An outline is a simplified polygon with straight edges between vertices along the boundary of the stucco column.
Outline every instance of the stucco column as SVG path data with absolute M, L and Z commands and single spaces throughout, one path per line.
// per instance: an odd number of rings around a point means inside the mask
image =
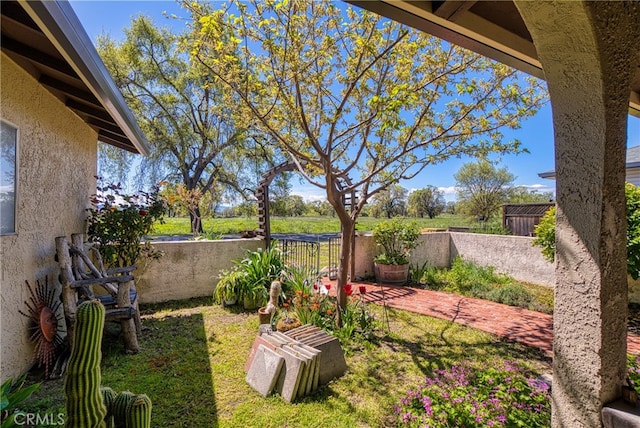
M 546 2 L 517 0 L 516 4 L 532 36 L 547 80 L 553 110 L 557 186 L 556 275 L 554 322 L 554 337 L 552 427 L 601 427 L 601 406 L 619 397 L 625 373 L 627 296 L 625 232 L 626 228 L 624 193 L 626 128 L 631 75 L 638 63 L 637 45 L 640 34 L 640 4 L 636 2 Z

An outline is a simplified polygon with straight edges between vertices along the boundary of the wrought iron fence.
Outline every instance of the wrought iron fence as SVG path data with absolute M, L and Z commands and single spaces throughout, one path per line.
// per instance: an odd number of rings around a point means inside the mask
M 284 262 L 288 265 L 300 268 L 312 269 L 317 274 L 320 270 L 320 242 L 316 241 L 292 239 L 279 239 L 277 242 L 277 247 L 281 249 L 284 258 Z
M 330 279 L 336 279 L 339 263 L 339 258 L 341 242 L 341 236 L 337 236 L 328 238 L 328 275 Z

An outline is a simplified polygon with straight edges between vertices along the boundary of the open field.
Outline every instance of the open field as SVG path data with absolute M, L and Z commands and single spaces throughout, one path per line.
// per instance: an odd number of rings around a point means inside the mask
M 340 224 L 338 218 L 326 217 L 313 217 L 301 216 L 299 217 L 272 217 L 271 222 L 271 233 L 340 233 Z M 206 235 L 214 237 L 220 235 L 237 234 L 241 231 L 257 229 L 257 217 L 239 217 L 237 218 L 207 218 L 203 220 L 203 228 Z M 454 215 L 444 214 L 433 219 L 423 218 L 411 218 L 406 221 L 414 221 L 422 228 L 446 228 L 450 226 L 472 227 L 476 225 L 466 217 Z M 173 217 L 165 219 L 165 224 L 156 224 L 153 236 L 179 235 L 190 234 L 190 222 L 188 217 Z M 357 220 L 357 230 L 362 232 L 371 231 L 376 224 L 384 220 L 383 218 L 362 217 Z

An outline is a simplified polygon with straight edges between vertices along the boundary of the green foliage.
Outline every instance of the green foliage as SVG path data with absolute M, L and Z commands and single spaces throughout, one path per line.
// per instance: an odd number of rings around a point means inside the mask
M 249 299 L 260 305 L 264 304 L 268 297 L 268 293 L 271 282 L 281 277 L 286 269 L 281 251 L 276 246 L 276 241 L 274 240 L 267 249 L 259 249 L 255 251 L 248 251 L 247 255 L 243 259 L 234 261 L 235 266 L 232 270 L 221 272 L 214 296 L 216 302 L 221 303 L 224 298 L 229 297 L 235 294 L 240 300 Z M 221 285 L 219 292 L 217 287 Z
M 635 186 L 631 183 L 625 183 L 625 190 L 626 207 L 627 219 L 627 273 L 634 279 L 640 278 L 640 187 Z M 534 230 L 536 237 L 532 244 L 540 247 L 544 257 L 551 262 L 554 262 L 556 245 L 555 238 L 555 232 L 556 214 L 555 207 L 551 207 L 545 214 Z
M 381 217 L 390 218 L 398 216 L 403 216 L 407 214 L 407 200 L 408 190 L 399 185 L 393 185 L 388 188 L 376 194 L 368 204 L 369 208 L 368 211 L 370 215 L 377 218 Z
M 415 390 L 410 390 L 395 408 L 398 426 L 415 427 L 425 426 L 483 428 L 489 426 L 528 427 L 546 427 L 550 425 L 551 415 L 551 401 L 549 385 L 535 377 L 531 371 L 513 362 L 506 361 L 503 368 L 486 368 L 484 363 L 463 362 L 448 369 L 435 370 L 433 376 L 429 377 Z
M 408 202 L 408 210 L 409 214 L 415 217 L 424 217 L 425 215 L 432 219 L 439 215 L 444 211 L 446 204 L 444 197 L 444 193 L 440 191 L 434 186 L 427 186 L 426 188 L 415 190 L 409 195 Z
M 625 183 L 625 189 L 627 212 L 627 271 L 632 278 L 637 280 L 640 276 L 640 188 L 630 183 Z
M 450 270 L 445 275 L 444 280 L 447 284 L 445 290 L 451 292 L 463 294 L 469 294 L 473 287 L 477 287 L 482 285 L 487 286 L 491 286 L 495 284 L 506 284 L 511 281 L 506 275 L 496 274 L 494 268 L 490 266 L 485 267 L 477 265 L 473 262 L 467 261 L 460 257 L 456 257 L 453 262 Z
M 633 386 L 638 394 L 640 394 L 640 355 L 627 354 L 627 376 Z
M 552 192 L 548 192 L 540 193 L 536 190 L 531 190 L 523 186 L 516 186 L 509 189 L 509 192 L 507 198 L 507 203 L 546 203 L 550 202 L 554 200 L 554 195 Z
M 410 250 L 417 246 L 420 235 L 420 231 L 415 222 L 408 223 L 404 222 L 397 218 L 379 222 L 373 229 L 373 236 L 375 241 L 378 246 L 382 247 L 382 253 L 374 258 L 374 261 L 381 264 L 403 265 L 409 262 L 408 258 Z
M 429 289 L 449 292 L 492 301 L 509 305 L 516 306 L 547 313 L 553 313 L 553 292 L 552 288 L 530 284 L 525 284 L 516 282 L 506 275 L 494 273 L 494 267 L 482 267 L 458 257 L 452 263 L 451 269 L 441 269 L 425 264 L 421 266 L 412 266 L 410 270 L 412 283 L 421 285 Z
M 98 248 L 105 264 L 109 267 L 123 267 L 135 264 L 143 248 L 140 240 L 151 232 L 156 222 L 162 222 L 166 209 L 164 199 L 159 196 L 157 187 L 150 193 L 141 192 L 140 194 L 127 195 L 122 193 L 120 184 L 108 184 L 97 187 L 98 193 L 91 197 L 91 207 L 87 210 L 89 214 L 87 220 L 89 241 L 98 244 Z M 146 251 L 150 257 L 157 257 L 160 255 L 151 251 Z
M 532 294 L 526 288 L 519 284 L 505 284 L 504 286 L 493 288 L 488 295 L 488 300 L 512 306 L 516 306 L 525 308 L 529 308 L 534 298 Z
M 19 410 L 18 406 L 30 398 L 32 394 L 40 388 L 41 384 L 38 383 L 27 386 L 25 384 L 26 375 L 22 375 L 14 384 L 11 378 L 5 380 L 0 389 L 0 412 L 1 428 L 9 428 L 18 426 L 14 417 L 14 412 Z
M 535 238 L 532 243 L 533 245 L 541 247 L 541 251 L 544 258 L 550 262 L 553 262 L 555 258 L 555 235 L 556 213 L 556 207 L 554 206 L 549 208 L 545 214 L 540 220 L 539 224 L 535 226 L 534 230 Z
M 343 345 L 347 345 L 360 342 L 364 340 L 371 340 L 377 326 L 376 317 L 367 309 L 367 304 L 364 300 L 364 288 L 355 294 L 350 283 L 345 286 L 346 292 L 350 297 L 345 308 L 337 307 L 335 298 L 321 292 L 322 282 L 320 281 L 312 285 L 306 285 L 301 289 L 297 289 L 293 294 L 293 298 L 289 299 L 283 304 L 284 310 L 278 317 L 291 316 L 297 319 L 303 324 L 312 324 L 336 336 Z M 341 311 L 342 326 L 338 326 L 336 320 L 337 311 Z
M 153 23 L 147 16 L 133 17 L 125 32 L 125 40 L 114 40 L 108 34 L 98 38 L 97 49 L 144 133 L 150 137 L 151 153 L 143 159 L 137 172 L 139 176 L 152 181 L 162 177 L 176 184 L 181 183 L 190 191 L 198 191 L 214 205 L 221 202 L 226 192 L 243 193 L 245 188 L 251 188 L 268 168 L 279 161 L 270 141 L 260 134 L 252 135 L 248 129 L 251 125 L 246 117 L 235 117 L 240 99 L 229 91 L 196 60 L 185 54 L 183 43 L 187 38 L 185 34 Z M 105 152 L 100 155 L 119 168 L 132 163 L 130 157 Z M 203 7 L 203 11 L 210 11 L 211 7 Z
M 498 168 L 490 161 L 483 159 L 476 162 L 466 163 L 458 170 L 454 176 L 458 190 L 458 210 L 470 216 L 475 217 L 486 223 L 496 216 L 502 204 L 507 201 L 508 195 L 515 176 L 508 171 L 506 167 Z

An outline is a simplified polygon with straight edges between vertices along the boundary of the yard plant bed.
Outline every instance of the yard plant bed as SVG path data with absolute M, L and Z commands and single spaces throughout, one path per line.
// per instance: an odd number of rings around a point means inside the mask
M 102 384 L 117 390 L 129 390 L 147 394 L 153 402 L 152 427 L 245 427 L 294 426 L 371 427 L 394 426 L 398 420 L 394 408 L 412 387 L 417 387 L 428 376 L 466 361 L 484 367 L 503 367 L 505 361 L 515 361 L 525 365 L 537 373 L 550 372 L 549 361 L 537 351 L 461 325 L 403 311 L 389 310 L 389 330 L 381 323 L 372 340 L 345 343 L 348 372 L 297 403 L 289 404 L 276 395 L 264 399 L 246 383 L 243 368 L 258 328 L 258 315 L 211 304 L 208 298 L 142 307 L 145 330 L 140 338 L 141 352 L 135 355 L 124 355 L 120 340 L 112 335 L 115 331 L 107 332 L 103 341 Z M 63 407 L 62 381 L 46 381 L 28 403 L 25 410 L 58 413 Z M 382 320 L 382 307 L 369 304 L 369 310 Z

